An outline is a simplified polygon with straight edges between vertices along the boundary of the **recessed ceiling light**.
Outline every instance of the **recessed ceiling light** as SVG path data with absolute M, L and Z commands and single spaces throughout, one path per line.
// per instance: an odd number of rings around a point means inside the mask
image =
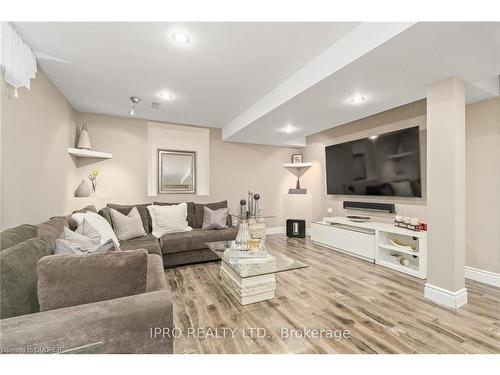
M 356 95 L 348 99 L 349 103 L 354 104 L 358 104 L 364 102 L 366 99 L 366 97 L 362 95 Z
M 369 139 L 372 140 L 376 140 L 378 137 L 378 135 L 372 135 L 374 136 L 370 136 Z
M 286 133 L 291 133 L 296 131 L 297 129 L 297 128 L 289 124 L 287 125 L 283 128 L 281 130 Z
M 169 101 L 174 99 L 175 97 L 176 96 L 172 93 L 167 91 L 163 91 L 158 95 L 162 100 Z
M 176 44 L 181 45 L 185 45 L 189 44 L 190 40 L 190 38 L 188 34 L 181 32 L 174 32 L 172 35 L 172 39 Z

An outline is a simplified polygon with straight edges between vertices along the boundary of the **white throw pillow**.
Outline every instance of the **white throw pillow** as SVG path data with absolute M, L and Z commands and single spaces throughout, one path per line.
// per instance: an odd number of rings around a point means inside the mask
M 97 230 L 90 224 L 88 222 L 85 218 L 78 226 L 74 233 L 76 233 L 86 237 L 92 240 L 96 240 L 99 245 L 101 241 L 101 236 Z
M 116 249 L 119 250 L 119 241 L 114 232 L 111 226 L 105 218 L 98 214 L 93 212 L 86 212 L 84 213 L 76 213 L 71 215 L 72 219 L 76 221 L 79 226 L 82 223 L 84 219 L 98 232 L 101 237 L 101 244 L 105 244 L 109 240 L 111 239 L 115 245 Z
M 146 206 L 149 212 L 152 220 L 152 234 L 157 238 L 161 237 L 164 234 L 178 232 L 190 231 L 193 229 L 188 225 L 187 218 L 187 204 L 184 202 L 176 205 L 166 206 L 154 205 Z
M 138 210 L 135 205 L 128 214 L 129 215 L 125 215 L 110 207 L 110 213 L 114 228 L 115 233 L 118 239 L 123 241 L 139 237 L 146 235 L 143 225 L 141 217 Z
M 85 230 L 81 227 L 87 227 L 87 229 L 92 234 L 98 233 L 84 220 L 75 232 L 71 231 L 68 227 L 65 227 L 59 238 L 55 240 L 54 249 L 54 254 L 58 255 L 65 254 L 98 254 L 114 250 L 115 248 L 113 241 L 109 240 L 102 245 L 100 236 L 90 238 L 78 232 L 82 232 Z

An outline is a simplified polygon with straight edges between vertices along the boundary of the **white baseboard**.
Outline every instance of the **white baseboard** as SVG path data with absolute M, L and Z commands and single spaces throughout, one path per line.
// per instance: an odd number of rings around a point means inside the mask
M 266 228 L 266 233 L 267 235 L 274 234 L 284 234 L 286 231 L 285 227 L 269 227 L 271 228 Z
M 267 235 L 274 234 L 286 234 L 286 228 L 284 227 L 273 227 L 269 228 L 266 228 L 266 233 Z M 309 232 L 310 228 L 308 227 L 306 227 L 306 236 L 309 236 Z
M 445 289 L 426 283 L 425 286 L 424 293 L 424 297 L 438 304 L 448 308 L 455 309 L 455 310 L 467 303 L 467 290 L 464 288 L 457 291 L 456 292 Z
M 465 277 L 469 279 L 490 285 L 497 287 L 500 287 L 500 274 L 495 273 L 488 271 L 466 266 L 465 269 Z

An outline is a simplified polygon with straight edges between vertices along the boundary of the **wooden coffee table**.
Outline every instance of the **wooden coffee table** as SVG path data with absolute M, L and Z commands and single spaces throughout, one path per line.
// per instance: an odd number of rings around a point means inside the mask
M 230 246 L 230 241 L 209 242 L 205 244 L 221 261 L 220 272 L 220 276 L 221 283 L 240 304 L 244 305 L 274 298 L 276 287 L 276 274 L 282 272 L 294 270 L 307 267 L 308 266 L 272 249 L 266 244 L 267 257 L 265 261 L 261 259 L 242 259 L 237 262 L 232 262 L 224 255 L 224 251 Z

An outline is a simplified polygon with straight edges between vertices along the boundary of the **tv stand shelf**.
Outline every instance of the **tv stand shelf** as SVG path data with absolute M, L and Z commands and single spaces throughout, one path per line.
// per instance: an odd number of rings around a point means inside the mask
M 427 270 L 426 232 L 418 232 L 396 227 L 391 223 L 385 223 L 373 221 L 361 222 L 354 222 L 344 217 L 330 217 L 317 222 L 312 222 L 310 232 L 313 243 L 363 259 L 385 267 L 426 280 Z

